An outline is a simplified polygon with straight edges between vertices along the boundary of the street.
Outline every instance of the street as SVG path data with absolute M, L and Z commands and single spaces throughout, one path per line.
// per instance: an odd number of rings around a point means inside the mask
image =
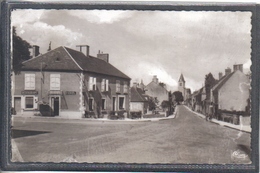
M 106 162 L 145 163 L 196 163 L 200 164 L 207 163 L 211 164 L 216 163 L 250 163 L 250 134 L 211 123 L 206 121 L 187 109 L 184 105 L 180 105 L 178 113 L 175 119 L 170 119 L 158 121 L 149 121 L 145 122 L 131 121 L 108 121 L 72 120 L 53 118 L 31 118 L 15 117 L 13 124 L 13 138 L 24 162 L 69 162 L 73 161 L 80 162 L 97 162 L 102 163 Z M 239 154 L 245 157 L 236 157 Z

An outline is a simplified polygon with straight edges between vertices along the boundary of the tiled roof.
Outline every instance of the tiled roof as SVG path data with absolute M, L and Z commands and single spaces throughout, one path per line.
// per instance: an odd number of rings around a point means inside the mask
M 226 82 L 235 72 L 233 72 L 229 74 L 222 77 L 217 83 L 217 84 L 212 87 L 212 90 L 213 92 L 216 91 L 223 86 Z
M 147 101 L 145 97 L 147 97 L 144 93 L 141 88 L 133 87 L 131 87 L 131 102 L 145 102 Z
M 83 71 L 96 73 L 119 77 L 127 79 L 131 79 L 115 67 L 109 63 L 97 58 L 90 56 L 91 57 L 86 57 L 83 53 L 66 47 L 59 47 L 55 49 L 37 57 L 23 62 L 23 66 L 22 69 L 25 70 L 40 70 L 42 67 L 42 70 L 71 71 Z

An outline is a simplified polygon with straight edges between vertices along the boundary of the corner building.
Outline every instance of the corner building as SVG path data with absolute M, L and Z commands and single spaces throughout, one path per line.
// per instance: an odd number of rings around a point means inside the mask
M 44 54 L 23 62 L 23 66 L 21 72 L 15 75 L 13 83 L 14 93 L 12 103 L 16 114 L 25 115 L 31 115 L 40 114 L 43 116 L 59 116 L 69 118 L 83 118 L 87 112 L 96 116 L 97 117 L 103 113 L 108 113 L 111 111 L 124 111 L 128 114 L 130 105 L 129 95 L 130 78 L 119 70 L 109 63 L 109 54 L 98 54 L 97 57 L 90 56 L 89 52 L 84 53 L 65 47 L 59 47 Z

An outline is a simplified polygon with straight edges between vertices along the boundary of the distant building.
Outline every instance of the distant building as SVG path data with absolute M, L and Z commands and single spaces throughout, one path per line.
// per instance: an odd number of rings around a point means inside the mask
M 148 103 L 148 97 L 145 93 L 144 89 L 140 87 L 143 87 L 141 86 L 138 87 L 138 84 L 136 83 L 135 82 L 131 88 L 130 111 L 137 111 L 135 112 L 141 111 L 143 115 L 147 113 L 149 104 Z
M 186 88 L 185 84 L 185 80 L 183 75 L 182 73 L 178 81 L 178 91 L 179 91 L 181 92 L 183 96 L 183 100 L 186 101 L 190 99 L 191 97 L 191 92 L 190 88 Z
M 89 55 L 89 48 L 88 46 L 86 54 L 66 47 L 58 47 L 57 49 L 51 50 L 44 54 L 23 62 L 23 66 L 20 74 L 15 75 L 14 80 L 14 85 L 13 106 L 17 114 L 26 115 L 26 114 L 31 115 L 39 113 L 50 116 L 59 116 L 71 118 L 80 118 L 85 115 L 85 113 L 94 115 L 98 117 L 111 111 L 117 111 L 121 110 L 129 112 L 130 105 L 129 94 L 130 78 L 119 70 L 109 63 L 108 54 L 98 54 L 97 58 Z
M 169 97 L 168 92 L 164 86 L 159 83 L 159 80 L 156 75 L 154 75 L 152 81 L 144 88 L 146 88 L 146 92 L 145 93 L 151 97 L 156 98 L 159 102 L 158 104 L 160 105 L 164 100 L 168 101 Z

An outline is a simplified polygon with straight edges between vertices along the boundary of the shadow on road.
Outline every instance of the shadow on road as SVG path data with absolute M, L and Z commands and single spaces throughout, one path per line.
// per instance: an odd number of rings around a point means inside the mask
M 52 132 L 46 131 L 40 131 L 26 130 L 12 129 L 11 135 L 13 139 L 18 138 L 37 135 L 41 134 L 50 133 Z
M 250 147 L 245 145 L 240 144 L 236 145 L 238 146 L 238 148 L 250 157 L 251 155 L 251 151 Z

